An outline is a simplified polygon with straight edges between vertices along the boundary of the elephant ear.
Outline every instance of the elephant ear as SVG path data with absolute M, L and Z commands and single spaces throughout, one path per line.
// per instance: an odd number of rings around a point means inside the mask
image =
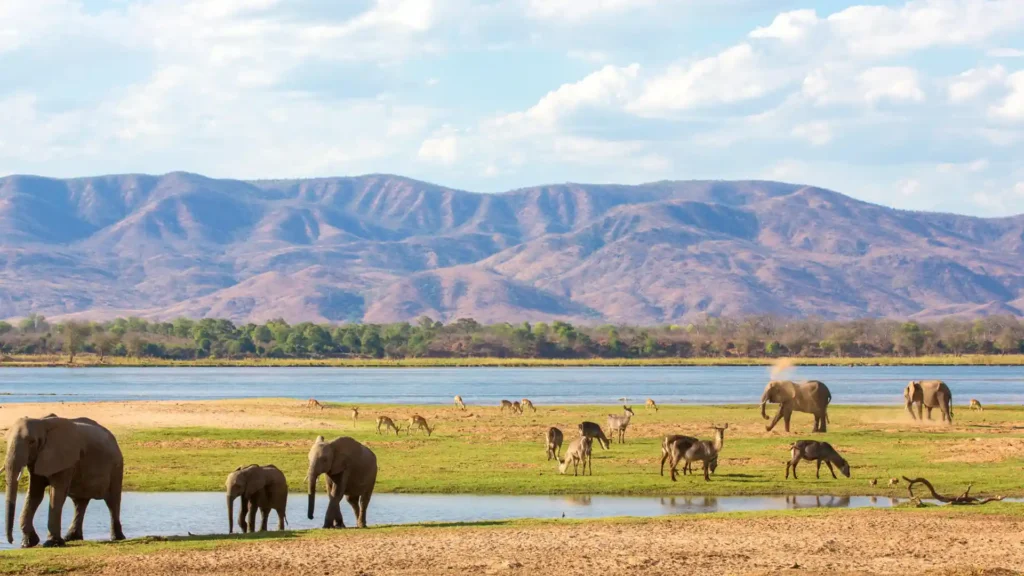
M 266 484 L 266 474 L 259 468 L 248 470 L 245 474 L 244 492 L 247 497 L 251 497 L 263 489 Z
M 75 466 L 80 459 L 85 446 L 85 439 L 83 434 L 73 422 L 62 418 L 46 418 L 45 438 L 36 460 L 33 472 L 38 475 L 47 477 Z
M 776 397 L 780 400 L 779 404 L 783 400 L 793 401 L 796 397 L 796 385 L 790 381 L 777 381 L 775 386 L 778 396 Z
M 920 386 L 920 382 L 916 381 L 910 381 L 905 391 L 905 397 L 909 398 L 913 398 L 917 390 Z

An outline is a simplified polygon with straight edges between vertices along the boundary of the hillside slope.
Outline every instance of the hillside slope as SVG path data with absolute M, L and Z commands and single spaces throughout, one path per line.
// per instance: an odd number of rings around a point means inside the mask
M 542 186 L 496 194 L 477 194 L 392 176 L 244 182 L 175 172 L 162 176 L 130 175 L 62 180 L 23 176 L 0 178 L 0 318 L 39 313 L 49 316 L 219 316 L 235 320 L 406 321 L 424 314 L 443 320 L 472 316 L 482 321 L 558 319 L 593 322 L 660 323 L 682 321 L 704 313 L 733 315 L 771 313 L 845 319 L 866 316 L 934 317 L 1020 312 L 1024 306 L 1024 216 L 996 219 L 900 211 L 861 202 L 828 190 L 773 182 L 661 182 L 635 186 L 577 185 Z

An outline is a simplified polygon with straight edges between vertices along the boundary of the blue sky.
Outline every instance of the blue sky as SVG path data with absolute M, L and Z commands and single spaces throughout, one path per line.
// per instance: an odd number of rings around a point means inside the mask
M 666 179 L 772 179 L 825 186 L 859 198 L 901 208 L 999 216 L 1024 212 L 1024 5 L 1023 0 L 922 0 L 868 4 L 833 1 L 725 0 L 0 0 L 0 174 L 29 173 L 64 177 L 112 173 L 190 171 L 218 177 L 259 178 L 395 173 L 483 193 L 559 181 L 635 183 Z

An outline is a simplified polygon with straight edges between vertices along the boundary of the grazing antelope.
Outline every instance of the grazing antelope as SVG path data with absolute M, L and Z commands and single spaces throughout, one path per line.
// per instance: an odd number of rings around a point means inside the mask
M 322 410 L 326 407 L 314 398 L 310 398 L 307 402 L 307 408 L 318 408 Z
M 617 437 L 620 444 L 624 442 L 625 431 L 629 424 L 631 418 L 634 414 L 631 407 L 623 405 L 623 415 L 617 415 L 609 414 L 607 422 L 610 436 Z
M 382 434 L 381 429 L 383 426 L 385 436 L 388 430 L 393 430 L 397 438 L 399 434 L 399 429 L 391 418 L 387 416 L 379 416 L 376 420 L 376 429 L 378 434 Z
M 649 409 L 653 408 L 657 412 L 659 408 L 654 400 L 650 398 L 647 398 L 645 402 L 645 409 Z
M 581 437 L 586 437 L 592 439 L 597 439 L 602 448 L 606 449 L 610 448 L 610 442 L 599 425 L 593 422 L 585 421 L 578 426 L 579 432 Z
M 661 469 L 660 473 L 663 477 L 664 473 L 665 460 L 669 459 L 674 449 L 673 444 L 681 443 L 678 449 L 680 454 L 684 454 L 692 445 L 699 441 L 697 438 L 683 435 L 667 435 L 663 437 L 662 448 Z
M 500 411 L 503 412 L 507 409 L 512 410 L 513 410 L 514 407 L 512 402 L 504 399 L 500 401 Z
M 899 484 L 899 479 L 897 478 L 890 478 L 888 484 L 889 487 L 893 487 Z
M 412 430 L 418 428 L 426 431 L 429 437 L 432 433 L 432 429 L 427 423 L 426 419 L 419 415 L 414 415 L 409 418 L 408 433 L 409 431 L 410 435 Z
M 532 401 L 524 397 L 521 401 L 521 411 L 527 408 L 531 409 L 534 412 L 536 412 L 536 409 Z
M 512 412 L 515 413 L 522 414 L 523 412 L 523 408 L 520 402 L 518 401 L 513 401 L 512 404 Z
M 816 461 L 817 465 L 816 478 L 820 478 L 820 467 L 823 460 L 825 462 L 834 479 L 837 478 L 832 465 L 838 466 L 842 474 L 848 478 L 850 477 L 850 469 L 848 464 L 829 443 L 810 440 L 801 440 L 791 444 L 791 459 L 786 466 L 786 478 L 788 479 L 791 467 L 794 479 L 797 479 L 796 469 L 798 464 L 801 460 Z
M 592 463 L 591 459 L 592 449 L 592 440 L 588 437 L 584 436 L 573 440 L 567 448 L 564 461 L 560 462 L 559 469 L 560 474 L 564 474 L 570 462 L 571 462 L 574 468 L 574 476 L 576 476 L 579 464 L 583 464 L 583 475 L 585 475 L 589 462 L 592 476 Z
M 969 409 L 974 410 L 983 411 L 984 410 L 980 402 L 976 399 L 971 398 L 973 399 L 970 399 L 970 404 Z
M 454 398 L 454 402 L 456 407 L 462 410 L 466 410 L 466 407 L 461 396 L 457 394 Z
M 703 466 L 703 471 L 705 482 L 709 481 L 709 472 L 714 472 L 717 467 L 718 460 L 718 456 L 724 444 L 724 431 L 728 428 L 728 424 L 721 426 L 711 426 L 715 431 L 715 437 L 713 441 L 702 440 L 692 445 L 682 456 L 685 461 L 684 472 L 688 469 L 691 463 L 698 460 L 702 462 Z M 674 457 L 672 464 L 672 480 L 675 481 L 675 469 L 679 461 Z
M 563 433 L 558 427 L 550 427 L 546 434 L 547 458 L 549 462 L 552 459 L 560 460 L 559 455 L 563 441 Z

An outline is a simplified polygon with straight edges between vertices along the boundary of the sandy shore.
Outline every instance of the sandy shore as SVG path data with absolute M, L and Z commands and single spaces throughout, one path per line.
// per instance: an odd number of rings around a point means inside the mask
M 214 550 L 161 552 L 147 555 L 122 554 L 107 556 L 83 571 L 97 574 L 155 576 L 176 574 L 405 575 L 473 574 L 569 575 L 636 574 L 937 574 L 1014 575 L 1024 566 L 1024 521 L 1014 517 L 912 512 L 848 511 L 808 517 L 692 518 L 642 522 L 604 522 L 497 527 L 443 527 L 340 531 L 322 537 L 243 543 Z

